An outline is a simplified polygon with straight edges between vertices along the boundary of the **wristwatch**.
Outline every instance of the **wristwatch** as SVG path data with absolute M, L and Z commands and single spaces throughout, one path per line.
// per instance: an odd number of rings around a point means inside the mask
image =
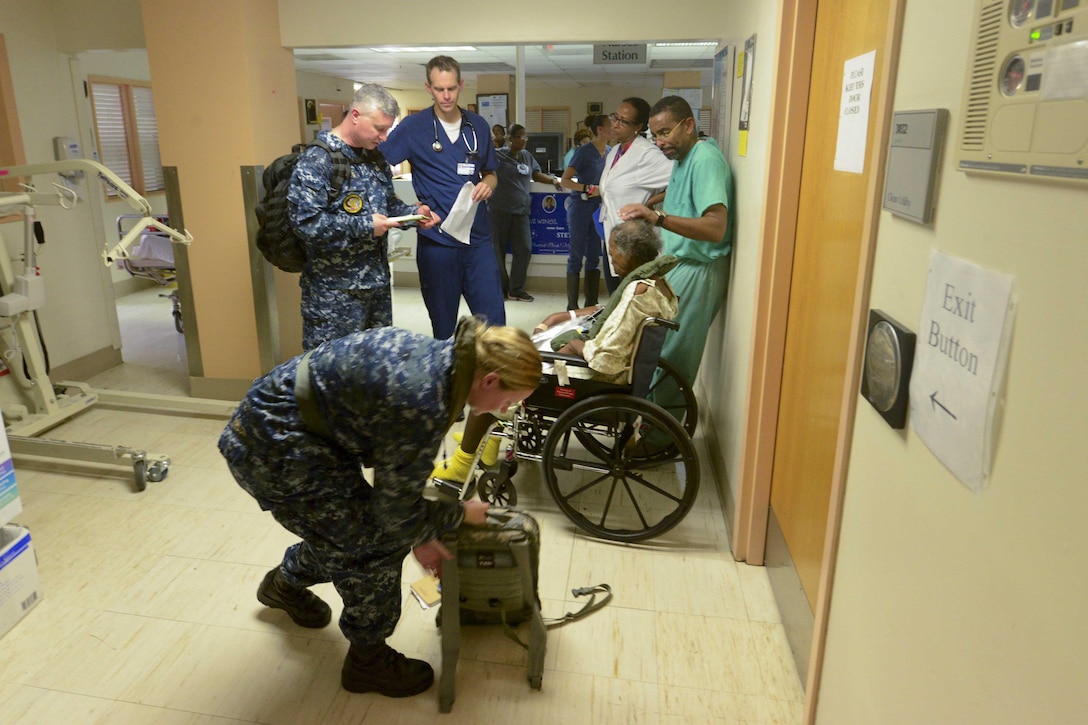
M 663 225 L 668 216 L 666 213 L 660 210 L 656 210 L 655 212 L 657 216 L 655 223 L 655 227 L 663 227 Z

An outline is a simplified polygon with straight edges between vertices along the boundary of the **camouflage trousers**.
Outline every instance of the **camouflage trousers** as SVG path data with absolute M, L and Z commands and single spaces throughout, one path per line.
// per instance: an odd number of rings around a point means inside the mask
M 285 528 L 303 540 L 287 548 L 281 565 L 288 583 L 302 587 L 331 581 L 344 603 L 339 625 L 348 642 L 358 646 L 380 643 L 392 635 L 401 614 L 401 585 L 402 564 L 410 549 L 410 542 L 395 540 L 383 531 L 371 507 L 372 490 L 358 467 L 349 465 L 340 471 L 316 470 L 309 467 L 304 459 L 293 462 L 280 461 L 270 468 L 251 458 L 244 467 L 227 462 L 235 479 Z
M 392 309 L 391 288 L 387 286 L 371 289 L 342 289 L 310 290 L 309 294 L 304 293 L 302 307 L 303 329 L 303 348 L 309 350 L 324 342 L 343 337 L 354 332 L 377 327 L 387 327 L 392 325 Z

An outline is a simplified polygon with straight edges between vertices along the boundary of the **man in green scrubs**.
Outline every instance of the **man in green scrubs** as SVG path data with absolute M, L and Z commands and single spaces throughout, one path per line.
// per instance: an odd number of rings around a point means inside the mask
M 668 333 L 661 354 L 680 371 L 690 384 L 694 383 L 701 361 L 709 328 L 724 300 L 728 287 L 734 220 L 729 211 L 734 191 L 731 168 L 713 139 L 700 139 L 696 122 L 689 103 L 679 96 L 667 96 L 656 103 L 650 111 L 649 127 L 656 145 L 667 157 L 676 161 L 670 178 L 661 210 L 654 210 L 643 204 L 628 204 L 619 211 L 624 220 L 641 218 L 660 227 L 664 253 L 679 258 L 679 264 L 665 276 L 679 298 L 679 331 Z M 654 391 L 654 401 L 677 415 L 684 410 L 683 401 L 675 387 L 666 388 L 666 381 Z

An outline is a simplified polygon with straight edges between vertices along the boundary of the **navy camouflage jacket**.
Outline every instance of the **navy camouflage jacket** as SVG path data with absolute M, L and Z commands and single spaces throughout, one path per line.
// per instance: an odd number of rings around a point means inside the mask
M 425 500 L 423 496 L 441 441 L 465 403 L 475 364 L 473 334 L 460 331 L 453 339 L 441 340 L 386 326 L 358 332 L 314 347 L 309 361 L 310 389 L 328 438 L 310 429 L 302 418 L 293 389 L 300 357 L 287 361 L 254 383 L 225 429 L 219 444 L 221 452 L 236 468 L 247 469 L 247 461 L 260 460 L 263 471 L 277 470 L 276 458 L 294 460 L 281 467 L 286 471 L 306 471 L 296 482 L 269 475 L 274 480 L 246 481 L 263 498 L 281 500 L 303 490 L 309 507 L 321 510 L 321 486 L 335 486 L 346 478 L 358 478 L 360 467 L 374 468 L 373 490 L 367 511 L 392 539 L 416 546 L 457 527 L 464 515 L 458 502 Z
M 323 148 L 308 146 L 297 161 L 288 191 L 288 213 L 292 226 L 303 241 L 307 258 L 300 283 L 327 289 L 373 289 L 389 285 L 389 272 L 385 239 L 373 239 L 372 213 L 399 216 L 416 213 L 417 206 L 405 203 L 395 195 L 389 166 L 382 158 L 379 163 L 364 162 L 362 154 L 329 131 L 322 131 L 319 137 L 333 149 L 339 149 L 352 161 L 351 175 L 336 198 L 330 202 L 330 180 L 333 168 L 331 157 Z

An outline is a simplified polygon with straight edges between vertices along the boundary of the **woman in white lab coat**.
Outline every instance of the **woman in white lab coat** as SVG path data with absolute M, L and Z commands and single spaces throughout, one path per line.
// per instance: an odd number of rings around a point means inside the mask
M 599 186 L 602 197 L 600 216 L 604 234 L 602 239 L 609 239 L 613 228 L 622 222 L 618 212 L 624 205 L 632 203 L 644 204 L 655 193 L 666 188 L 674 163 L 642 134 L 647 128 L 650 106 L 643 98 L 631 97 L 622 100 L 612 115 L 611 148 L 606 158 Z M 606 254 L 605 274 L 607 287 L 611 294 L 620 281 Z

